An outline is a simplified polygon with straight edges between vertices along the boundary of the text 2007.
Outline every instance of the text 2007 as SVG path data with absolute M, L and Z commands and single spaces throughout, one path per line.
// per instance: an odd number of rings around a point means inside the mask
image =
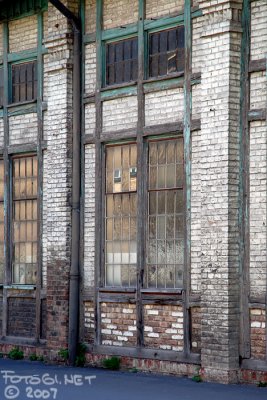
M 26 387 L 26 394 L 27 398 L 34 399 L 56 399 L 57 395 L 57 388 L 41 389 L 35 389 L 31 387 Z

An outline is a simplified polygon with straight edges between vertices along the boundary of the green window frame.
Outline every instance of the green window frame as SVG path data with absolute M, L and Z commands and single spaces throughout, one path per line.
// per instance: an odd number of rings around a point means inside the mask
M 103 87 L 109 87 L 115 85 L 119 85 L 125 83 L 133 82 L 137 80 L 138 70 L 138 36 L 132 36 L 130 37 L 124 37 L 116 40 L 108 41 L 104 42 L 103 46 L 104 48 L 104 78 Z

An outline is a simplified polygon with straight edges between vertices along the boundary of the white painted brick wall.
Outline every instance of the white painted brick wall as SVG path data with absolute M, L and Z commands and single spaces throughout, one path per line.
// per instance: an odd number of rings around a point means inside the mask
M 266 71 L 260 71 L 262 72 L 258 72 L 251 74 L 250 81 L 250 108 L 253 109 L 265 108 L 266 110 L 267 98 L 267 84 Z
M 48 162 L 47 151 L 46 151 L 44 152 L 43 153 L 43 198 L 42 207 L 43 211 L 42 215 L 43 221 L 42 220 L 43 226 L 43 234 L 42 232 L 43 243 L 42 252 L 43 250 L 42 259 L 42 279 L 43 287 L 47 287 L 47 258 L 48 256 L 47 252 L 48 236 L 47 238 L 48 231 L 47 233 L 48 228 L 47 224 L 48 218 L 48 198 L 49 192 L 48 194 L 49 186 L 49 178 L 47 173 L 49 168 Z
M 202 42 L 201 38 L 202 30 L 203 17 L 201 17 L 193 19 L 192 24 L 192 71 L 193 73 L 197 73 L 201 72 L 203 60 L 202 59 Z
M 182 121 L 183 117 L 184 98 L 183 89 L 179 88 L 173 89 L 164 90 L 157 92 L 150 93 L 145 95 L 145 126 L 154 125 L 170 122 Z
M 260 59 L 266 57 L 267 41 L 267 0 L 259 0 L 257 1 L 251 2 L 251 59 L 254 60 Z
M 85 48 L 85 91 L 88 95 L 88 93 L 93 93 L 95 92 L 96 82 L 96 45 L 94 42 L 93 44 L 87 45 Z
M 192 118 L 195 119 L 200 119 L 201 117 L 201 109 L 202 99 L 201 84 L 197 84 L 192 87 Z
M 84 284 L 85 288 L 94 286 L 94 272 L 95 264 L 94 266 L 95 248 L 95 145 L 85 145 L 85 170 L 84 199 Z
M 146 3 L 146 17 L 147 19 L 151 18 L 155 18 L 177 13 L 183 10 L 184 5 L 184 1 L 182 0 L 147 0 Z
M 37 17 L 38 16 L 34 15 L 23 18 L 10 21 L 8 25 L 9 29 L 9 52 L 17 52 L 37 47 Z
M 10 144 L 15 145 L 29 143 L 37 143 L 37 129 L 38 125 L 37 118 L 37 113 L 30 113 L 24 115 L 14 116 L 9 118 L 9 134 Z
M 91 33 L 96 31 L 96 0 L 85 0 L 85 32 L 87 33 Z
M 201 189 L 200 185 L 201 179 L 201 160 L 202 156 L 201 147 L 201 131 L 196 131 L 192 133 L 192 163 L 191 170 L 192 168 L 191 195 L 191 288 L 192 292 L 201 292 L 201 239 L 200 241 L 201 233 Z
M 4 24 L 0 23 L 0 56 L 2 56 L 3 52 L 3 25 Z
M 0 120 L 0 147 L 4 145 L 4 123 L 2 117 Z
M 89 104 L 85 105 L 85 134 L 88 134 L 95 135 L 96 119 L 96 109 L 95 104 Z
M 103 0 L 103 25 L 104 29 L 109 29 L 122 26 L 128 24 L 132 23 L 136 23 L 138 18 L 138 0 L 116 0 L 118 1 L 110 0 Z
M 264 294 L 266 290 L 266 213 L 266 194 L 267 190 L 266 179 L 266 154 L 267 126 L 266 122 L 260 121 L 250 123 L 250 216 L 250 289 L 252 295 L 260 294 Z
M 112 132 L 124 129 L 131 128 L 135 128 L 137 123 L 137 96 L 130 96 L 126 97 L 112 100 L 108 100 L 103 102 L 103 133 Z

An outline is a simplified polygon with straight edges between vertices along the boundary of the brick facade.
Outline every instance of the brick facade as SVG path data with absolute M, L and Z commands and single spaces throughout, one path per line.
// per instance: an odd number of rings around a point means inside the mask
M 102 20 L 97 20 L 97 0 L 85 0 L 81 13 L 84 27 L 81 59 L 84 63 L 81 69 L 81 193 L 80 216 L 80 303 L 76 306 L 80 316 L 79 339 L 88 345 L 87 362 L 92 365 L 99 365 L 102 359 L 114 355 L 120 356 L 123 368 L 137 368 L 146 371 L 193 376 L 198 370 L 204 379 L 223 382 L 237 382 L 266 380 L 266 276 L 266 144 L 267 128 L 266 121 L 267 81 L 266 77 L 267 9 L 266 0 L 250 2 L 250 13 L 244 13 L 248 1 L 208 0 L 191 1 L 191 21 L 181 21 L 187 0 L 145 0 L 143 11 L 138 8 L 138 1 L 102 0 Z M 0 156 L 5 160 L 6 184 L 12 185 L 11 160 L 24 154 L 38 154 L 39 241 L 37 285 L 16 286 L 12 280 L 12 255 L 7 252 L 6 275 L 0 308 L 1 351 L 6 352 L 15 344 L 24 345 L 25 355 L 35 351 L 52 360 L 58 360 L 58 349 L 68 347 L 69 330 L 71 246 L 72 242 L 73 68 L 73 29 L 66 19 L 49 1 L 46 9 L 0 23 L 0 69 L 10 70 L 13 62 L 39 58 L 38 98 L 24 104 L 4 104 L 0 109 Z M 183 254 L 183 287 L 146 287 L 143 278 L 147 261 L 146 226 L 148 195 L 138 198 L 137 204 L 145 210 L 138 218 L 137 228 L 143 240 L 130 243 L 137 251 L 137 257 L 132 249 L 130 256 L 137 261 L 138 286 L 105 287 L 105 164 L 106 144 L 111 146 L 137 143 L 137 176 L 137 192 L 147 192 L 147 150 L 150 142 L 184 136 L 184 175 L 179 191 L 183 187 L 185 217 L 182 222 L 185 247 Z M 147 79 L 149 66 L 147 40 L 151 32 L 161 31 L 184 22 L 189 40 L 189 54 L 185 55 L 187 68 L 185 72 Z M 127 38 L 138 36 L 139 48 L 144 44 L 144 54 L 139 50 L 140 69 L 136 80 L 109 87 L 105 83 L 105 43 L 124 40 L 123 29 Z M 250 26 L 247 59 L 243 47 L 246 15 Z M 64 4 L 77 15 L 80 2 L 76 0 L 65 0 Z M 111 250 L 112 258 L 125 257 L 123 237 L 120 250 Z M 243 132 L 243 97 L 247 97 L 246 128 Z M 4 218 L 12 226 L 11 204 Z M 5 44 L 9 44 L 8 57 L 3 57 Z M 244 63 L 248 70 L 244 86 Z M 244 132 L 250 138 L 244 146 Z M 242 209 L 245 198 L 249 208 Z M 10 185 L 5 192 L 10 197 Z M 103 32 L 95 32 L 100 25 Z M 242 237 L 243 227 L 247 234 Z

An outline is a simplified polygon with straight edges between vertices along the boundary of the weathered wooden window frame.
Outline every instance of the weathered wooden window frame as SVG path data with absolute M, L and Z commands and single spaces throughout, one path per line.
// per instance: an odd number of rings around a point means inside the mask
M 10 203 L 9 207 L 10 217 L 10 228 L 9 226 L 10 233 L 9 238 L 10 236 L 10 259 L 11 277 L 10 275 L 12 285 L 24 285 L 36 286 L 36 281 L 28 282 L 22 282 L 22 283 L 15 281 L 14 276 L 14 242 L 15 244 L 14 237 L 14 225 L 15 221 L 14 216 L 15 215 L 14 208 L 16 202 L 23 201 L 23 198 L 15 199 L 13 194 L 14 188 L 14 179 L 15 181 L 14 172 L 14 162 L 17 160 L 31 158 L 35 158 L 36 160 L 37 175 L 36 176 L 37 183 L 36 184 L 36 195 L 30 198 L 25 197 L 25 201 L 36 201 L 36 209 L 37 217 L 36 222 L 38 228 L 38 215 L 37 211 L 39 199 L 38 198 L 38 159 L 36 153 L 22 153 L 24 154 L 14 155 L 10 158 L 10 167 L 11 171 L 10 172 L 11 176 L 10 183 Z M 36 244 L 36 263 L 35 261 L 36 266 L 35 275 L 37 275 L 38 271 L 38 235 L 35 242 Z M 35 232 L 39 232 L 37 227 Z M 25 173 L 25 179 L 28 177 Z M 28 221 L 27 217 L 24 221 Z M 25 273 L 26 271 L 26 265 L 25 267 Z
M 157 33 L 166 32 L 167 32 L 176 28 L 183 27 L 184 27 L 184 22 L 179 22 L 181 23 L 169 24 L 163 23 L 161 26 L 153 29 L 147 29 L 145 32 L 145 53 L 144 57 L 145 57 L 144 61 L 145 65 L 144 71 L 145 75 L 145 79 L 149 80 L 153 80 L 162 79 L 163 77 L 170 78 L 177 76 L 183 76 L 184 74 L 184 69 L 181 71 L 175 71 L 168 73 L 160 75 L 150 75 L 150 68 L 149 66 L 150 62 L 149 39 L 150 35 Z M 184 48 L 185 50 L 185 45 Z
M 9 104 L 11 105 L 34 102 L 37 100 L 37 96 L 38 76 L 38 65 L 37 60 L 38 59 L 35 58 L 31 59 L 25 59 L 14 62 L 9 64 Z M 28 64 L 33 64 L 35 69 L 35 72 L 32 77 L 33 77 L 32 84 L 31 82 L 32 88 L 32 92 L 33 90 L 32 96 L 30 99 L 20 100 L 16 101 L 13 94 L 13 88 L 14 84 L 13 77 L 13 67 L 25 65 L 30 65 Z M 25 83 L 25 90 L 27 93 L 27 88 L 28 82 L 27 80 Z
M 128 81 L 124 81 L 120 83 L 114 83 L 108 84 L 107 81 L 107 49 L 106 51 L 107 45 L 114 44 L 131 39 L 136 38 L 137 40 L 137 54 L 138 52 L 138 39 L 137 35 L 127 35 L 125 36 L 116 38 L 111 40 L 107 40 L 102 42 L 103 65 L 103 74 L 102 87 L 107 89 L 111 88 L 111 89 L 115 86 L 119 85 L 121 86 L 126 85 L 130 83 L 132 84 L 136 83 L 136 79 L 133 79 Z M 138 56 L 136 60 L 137 62 L 137 69 L 136 73 L 138 70 Z

